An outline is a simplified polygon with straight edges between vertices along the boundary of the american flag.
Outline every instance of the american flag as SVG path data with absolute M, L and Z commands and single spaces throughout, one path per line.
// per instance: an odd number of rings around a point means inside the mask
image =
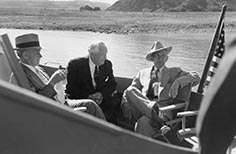
M 209 84 L 211 80 L 214 75 L 217 68 L 219 64 L 219 63 L 223 56 L 225 51 L 225 39 L 224 24 L 223 24 L 221 29 L 219 38 L 217 44 L 216 49 L 215 47 L 214 55 L 211 62 L 209 70 L 207 76 L 204 86 L 207 87 Z

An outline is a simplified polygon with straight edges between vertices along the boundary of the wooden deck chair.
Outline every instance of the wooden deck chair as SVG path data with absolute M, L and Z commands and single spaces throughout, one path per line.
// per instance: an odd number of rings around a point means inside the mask
M 6 56 L 2 47 L 2 45 L 0 45 L 0 79 L 4 80 L 5 81 L 9 81 L 10 77 L 12 72 L 8 62 Z
M 6 56 L 8 62 L 10 66 L 12 72 L 14 73 L 17 84 L 21 87 L 28 89 L 30 89 L 30 87 L 28 83 L 28 81 L 26 77 L 20 64 L 19 65 L 19 60 L 17 58 L 9 39 L 7 34 L 4 34 L 0 36 L 0 44 L 3 51 Z
M 232 153 L 232 149 L 236 146 L 236 128 L 235 124 L 236 119 L 234 114 L 236 109 L 235 100 L 236 102 L 235 91 L 236 86 L 232 83 L 235 83 L 236 69 L 236 38 L 233 42 L 234 46 L 233 48 L 229 48 L 219 67 L 219 70 L 213 80 L 211 85 L 209 86 L 209 90 L 203 98 L 201 106 L 199 113 L 195 111 L 192 112 L 178 113 L 179 116 L 184 116 L 198 115 L 198 120 L 197 124 L 200 129 L 200 136 L 202 139 L 202 146 L 204 146 L 204 152 L 213 153 L 225 153 L 228 147 L 228 154 Z M 183 129 L 179 131 L 179 135 L 191 145 L 189 146 L 193 146 L 199 144 L 198 139 L 196 136 L 196 128 L 187 128 L 183 124 Z
M 17 58 L 12 46 L 9 39 L 7 34 L 5 34 L 0 36 L 0 43 L 2 50 L 5 54 L 8 62 L 13 73 L 14 73 L 14 77 L 18 85 L 23 88 L 30 90 L 31 89 L 27 78 L 22 68 L 22 67 L 19 62 L 18 58 Z M 73 109 L 76 111 L 85 111 L 86 109 L 86 107 L 77 107 Z
M 175 102 L 174 104 L 162 107 L 159 108 L 159 110 L 163 112 L 168 111 L 172 111 L 174 118 L 171 120 L 166 122 L 167 125 L 171 126 L 171 131 L 170 131 L 166 134 L 163 136 L 156 136 L 155 138 L 162 140 L 161 138 L 162 138 L 168 143 L 178 145 L 182 145 L 182 143 L 180 143 L 178 138 L 177 137 L 177 132 L 180 128 L 180 124 L 182 119 L 177 117 L 176 114 L 177 112 L 184 111 L 188 108 L 188 105 L 190 100 L 191 88 L 191 84 L 189 84 L 179 90 L 178 97 L 179 99 L 180 97 L 181 101 L 177 100 L 175 105 Z
M 177 131 L 177 135 L 180 141 L 186 146 L 192 148 L 198 145 L 198 140 L 196 136 L 196 132 L 195 125 L 198 112 L 200 105 L 201 100 L 203 96 L 202 94 L 192 92 L 191 94 L 189 106 L 187 110 L 186 111 L 177 113 L 177 116 L 181 118 L 182 118 L 182 122 L 181 129 Z
M 225 153 L 228 147 L 228 153 L 231 154 L 232 150 L 236 145 L 236 121 L 235 113 L 236 107 L 235 103 L 236 99 L 235 94 L 236 83 L 235 85 L 236 69 L 236 39 L 230 43 L 225 56 L 224 56 L 216 74 L 210 85 L 208 90 L 201 103 L 199 114 L 197 112 L 181 113 L 177 114 L 180 116 L 185 116 L 198 115 L 197 127 L 199 131 L 199 135 L 202 143 L 201 145 L 204 153 Z M 189 143 L 193 144 L 198 144 L 198 140 L 195 135 L 196 131 L 193 129 L 189 129 L 185 131 L 181 131 L 182 135 L 188 135 Z

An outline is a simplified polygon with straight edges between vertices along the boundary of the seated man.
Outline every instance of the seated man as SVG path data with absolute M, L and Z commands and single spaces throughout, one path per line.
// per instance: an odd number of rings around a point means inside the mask
M 111 61 L 107 59 L 107 49 L 106 45 L 102 42 L 95 42 L 90 45 L 88 51 L 89 55 L 85 57 L 81 57 L 74 59 L 70 61 L 67 68 L 68 72 L 67 78 L 68 82 L 66 86 L 66 93 L 68 94 L 68 98 L 73 99 L 91 99 L 95 101 L 102 109 L 108 121 L 116 124 L 116 116 L 115 114 L 117 105 L 114 104 L 112 100 L 112 95 L 116 88 L 116 82 L 113 74 L 112 63 Z
M 181 68 L 177 67 L 173 67 L 169 68 L 164 65 L 168 59 L 168 55 L 173 47 L 165 47 L 159 42 L 155 42 L 152 47 L 150 51 L 146 56 L 147 61 L 152 61 L 154 65 L 152 67 L 141 70 L 136 76 L 133 80 L 131 85 L 124 92 L 121 105 L 123 116 L 127 119 L 137 121 L 135 131 L 144 135 L 152 137 L 157 134 L 163 135 L 169 131 L 170 127 L 165 124 L 165 121 L 173 118 L 172 112 L 160 113 L 158 108 L 182 101 L 186 101 L 187 96 L 182 98 L 177 98 L 179 90 L 187 85 L 191 85 L 194 86 L 198 84 L 200 80 L 200 78 L 196 72 L 184 72 Z
M 31 88 L 35 92 L 45 96 L 53 99 L 60 103 L 71 106 L 72 107 L 81 107 L 83 106 L 87 108 L 85 112 L 93 115 L 101 119 L 105 120 L 105 116 L 100 108 L 95 102 L 90 99 L 79 100 L 73 101 L 69 100 L 65 101 L 65 97 L 63 94 L 65 93 L 57 93 L 58 90 L 57 90 L 55 86 L 61 81 L 66 79 L 66 72 L 63 70 L 57 70 L 50 78 L 48 75 L 42 68 L 38 66 L 41 58 L 42 58 L 41 52 L 41 48 L 39 42 L 38 35 L 36 34 L 24 34 L 26 35 L 21 35 L 15 38 L 17 54 L 20 59 L 20 62 L 28 80 Z

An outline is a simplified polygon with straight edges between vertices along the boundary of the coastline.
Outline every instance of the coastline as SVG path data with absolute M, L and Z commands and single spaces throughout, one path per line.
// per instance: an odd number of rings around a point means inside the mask
M 134 34 L 145 33 L 149 34 L 178 33 L 211 33 L 215 31 L 215 28 L 219 18 L 220 12 L 158 12 L 154 13 L 126 12 L 110 12 L 108 11 L 92 12 L 87 11 L 81 12 L 77 10 L 61 9 L 39 9 L 41 8 L 31 9 L 10 8 L 6 9 L 0 9 L 0 28 L 24 29 L 47 30 L 76 31 L 96 32 L 110 34 L 110 33 L 121 34 Z M 236 32 L 236 20 L 235 18 L 236 12 L 227 12 L 226 19 L 226 28 L 228 32 Z

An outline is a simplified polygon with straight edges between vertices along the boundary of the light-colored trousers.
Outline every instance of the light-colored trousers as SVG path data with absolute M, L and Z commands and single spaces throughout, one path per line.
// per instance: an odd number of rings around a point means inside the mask
M 154 129 L 151 125 L 151 111 L 153 106 L 156 102 L 157 101 L 152 101 L 142 94 L 140 90 L 135 87 L 131 86 L 129 87 L 128 87 L 124 93 L 122 100 L 121 107 L 123 114 L 123 115 L 126 119 L 130 120 L 132 119 L 136 121 L 135 130 L 135 132 L 151 137 L 155 130 Z

